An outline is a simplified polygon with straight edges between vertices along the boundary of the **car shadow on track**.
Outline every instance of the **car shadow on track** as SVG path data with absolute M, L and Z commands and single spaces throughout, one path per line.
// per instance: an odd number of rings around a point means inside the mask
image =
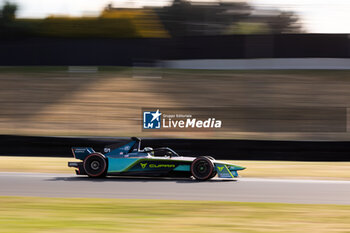
M 206 182 L 210 183 L 221 182 L 235 182 L 238 180 L 234 179 L 222 179 L 218 178 L 205 181 L 200 181 L 192 179 L 184 178 L 172 178 L 150 177 L 110 177 L 100 178 L 80 177 L 57 177 L 48 179 L 50 181 L 63 181 L 74 182 L 78 181 L 97 182 L 164 182 L 171 183 L 169 182 L 184 183 L 201 183 Z

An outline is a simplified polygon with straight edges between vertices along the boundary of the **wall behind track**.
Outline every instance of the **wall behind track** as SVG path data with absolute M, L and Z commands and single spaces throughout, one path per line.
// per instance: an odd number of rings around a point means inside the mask
M 141 148 L 148 146 L 155 148 L 158 147 L 170 147 L 176 151 L 181 155 L 188 156 L 197 155 L 195 156 L 209 155 L 221 160 L 275 160 L 298 161 L 350 161 L 350 142 L 320 141 L 275 141 L 253 140 L 213 140 L 191 139 L 142 139 Z M 0 141 L 1 155 L 20 156 L 35 156 L 58 157 L 71 157 L 71 146 L 92 147 L 97 151 L 103 151 L 104 146 L 123 140 L 129 140 L 126 138 L 100 138 L 86 137 L 82 138 L 74 137 L 40 137 L 0 135 Z

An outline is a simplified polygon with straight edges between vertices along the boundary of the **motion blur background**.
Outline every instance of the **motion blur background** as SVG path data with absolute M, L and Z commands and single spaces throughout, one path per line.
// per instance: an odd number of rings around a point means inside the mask
M 341 0 L 331 1 L 300 0 L 198 1 L 175 0 L 171 1 L 118 1 L 19 0 L 0 2 L 0 134 L 33 135 L 134 136 L 197 138 L 216 138 L 346 140 L 350 138 L 347 132 L 347 108 L 350 102 L 349 58 L 350 2 Z M 227 109 L 218 115 L 223 121 L 223 130 L 202 132 L 161 132 L 141 130 L 141 108 L 175 108 L 185 112 L 202 114 L 215 112 L 218 108 Z M 283 125 L 298 124 L 292 120 L 304 118 L 301 126 L 318 122 L 317 130 L 278 130 Z M 225 125 L 225 119 L 239 118 L 239 124 Z M 264 129 L 251 127 L 252 122 L 262 125 Z M 275 109 L 261 114 L 260 109 Z M 335 119 L 328 113 L 338 111 Z M 328 115 L 327 124 L 320 124 Z
M 350 139 L 348 121 L 350 101 L 350 0 L 201 0 L 0 0 L 0 232 L 190 232 L 350 232 L 350 171 L 349 167 Z M 87 177 L 76 177 L 66 163 L 73 160 L 70 147 L 91 147 L 98 151 L 113 143 L 122 141 L 131 136 L 142 137 L 142 147 L 170 147 L 183 156 L 209 156 L 245 167 L 240 179 L 199 182 L 189 179 L 173 179 L 113 177 L 92 180 Z M 208 130 L 142 130 L 142 109 L 172 114 L 189 114 L 202 119 L 214 118 L 222 121 L 222 129 Z

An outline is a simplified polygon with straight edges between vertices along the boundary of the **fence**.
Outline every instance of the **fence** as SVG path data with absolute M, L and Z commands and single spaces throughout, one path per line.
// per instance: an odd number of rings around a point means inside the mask
M 210 140 L 188 139 L 143 139 L 140 147 L 169 147 L 177 151 L 180 155 L 189 156 L 211 155 L 217 159 L 230 160 L 280 160 L 303 161 L 350 161 L 349 152 L 350 154 L 350 142 L 320 141 L 282 141 L 248 140 Z M 16 136 L 0 135 L 0 141 L 1 155 L 26 156 L 66 157 L 72 157 L 71 150 L 71 146 L 92 147 L 97 151 L 103 151 L 104 146 L 126 139 L 120 138 L 91 138 L 87 137 L 83 138 L 67 137 L 42 137 Z
M 131 66 L 135 64 L 140 64 L 151 63 L 161 60 L 196 59 L 235 59 L 258 58 L 350 58 L 349 37 L 347 34 L 287 34 L 285 35 L 248 35 L 214 36 L 170 38 L 120 39 L 102 39 L 98 38 L 80 39 L 48 38 L 4 38 L 0 39 L 0 65 L 69 65 L 73 66 L 90 65 L 100 65 Z

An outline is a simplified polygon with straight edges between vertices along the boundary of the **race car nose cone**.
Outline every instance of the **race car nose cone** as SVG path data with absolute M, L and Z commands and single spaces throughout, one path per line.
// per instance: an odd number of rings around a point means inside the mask
M 236 164 L 235 169 L 236 170 L 243 170 L 247 168 L 242 166 L 237 166 Z

